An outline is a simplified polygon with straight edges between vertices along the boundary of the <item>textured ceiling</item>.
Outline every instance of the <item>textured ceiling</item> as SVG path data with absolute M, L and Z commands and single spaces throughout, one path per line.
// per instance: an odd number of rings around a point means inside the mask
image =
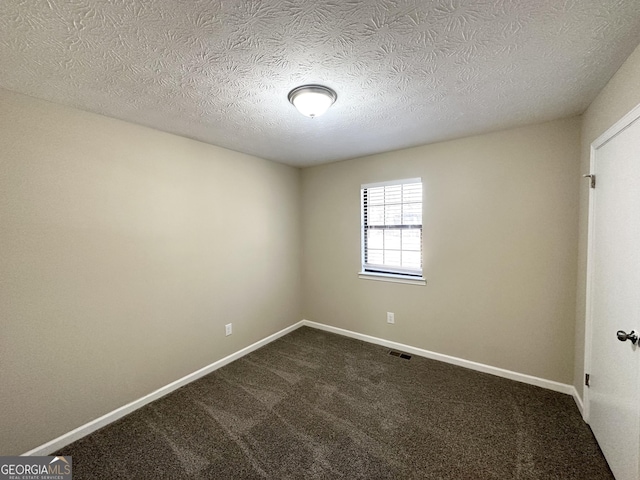
M 171 0 L 0 0 L 0 87 L 167 131 L 292 165 L 303 166 L 344 159 L 581 113 L 640 41 L 640 3 L 636 0 L 390 0 L 368 1 L 342 0 L 239 0 L 235 1 Z M 302 116 L 286 101 L 289 90 L 304 83 L 321 83 L 337 91 L 338 100 L 323 117 L 312 119 Z

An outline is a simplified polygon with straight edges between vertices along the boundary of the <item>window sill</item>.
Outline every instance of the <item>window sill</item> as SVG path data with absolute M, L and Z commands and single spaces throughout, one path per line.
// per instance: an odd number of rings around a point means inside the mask
M 362 279 L 378 281 L 416 285 L 426 285 L 426 280 L 421 277 L 409 277 L 402 275 L 389 274 L 385 273 L 363 272 L 359 272 L 358 277 Z

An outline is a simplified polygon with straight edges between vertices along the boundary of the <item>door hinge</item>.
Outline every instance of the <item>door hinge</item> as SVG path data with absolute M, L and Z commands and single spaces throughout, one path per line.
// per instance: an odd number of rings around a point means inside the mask
M 596 187 L 596 175 L 594 174 L 586 174 L 582 176 L 585 178 L 590 178 L 590 188 L 592 188 L 592 189 Z
M 590 386 L 590 374 L 585 374 L 585 386 Z

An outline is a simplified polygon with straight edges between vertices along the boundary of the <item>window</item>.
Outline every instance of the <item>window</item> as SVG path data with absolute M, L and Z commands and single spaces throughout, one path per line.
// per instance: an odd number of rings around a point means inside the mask
M 362 213 L 362 265 L 361 278 L 377 277 L 386 280 L 425 284 L 422 275 L 422 183 L 420 178 L 363 185 L 361 191 Z

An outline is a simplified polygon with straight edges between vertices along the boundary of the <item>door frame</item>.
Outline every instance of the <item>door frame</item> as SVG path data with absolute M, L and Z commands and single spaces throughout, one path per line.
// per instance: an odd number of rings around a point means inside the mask
M 591 369 L 592 337 L 592 286 L 594 245 L 593 245 L 595 222 L 595 189 L 589 188 L 588 234 L 586 280 L 585 332 L 584 373 L 589 373 Z M 639 104 L 631 110 L 590 144 L 590 174 L 597 174 L 595 170 L 595 162 L 598 149 L 603 146 L 637 121 L 640 121 L 640 104 Z M 583 391 L 583 418 L 586 423 L 589 423 L 590 408 L 589 387 L 584 386 Z

